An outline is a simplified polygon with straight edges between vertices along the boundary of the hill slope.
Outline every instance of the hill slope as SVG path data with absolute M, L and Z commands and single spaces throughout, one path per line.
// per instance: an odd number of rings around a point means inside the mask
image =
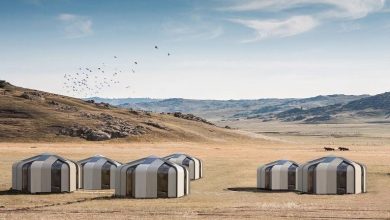
M 146 110 L 156 112 L 178 112 L 191 113 L 213 121 L 237 119 L 242 118 L 257 118 L 278 113 L 295 108 L 310 108 L 319 107 L 336 104 L 345 103 L 368 96 L 364 95 L 360 96 L 340 95 L 332 95 L 328 96 L 319 96 L 302 99 L 269 99 L 247 100 L 198 100 L 174 98 L 175 99 L 156 100 L 142 101 L 138 102 L 134 100 L 128 103 L 118 105 L 127 108 L 132 108 Z
M 345 104 L 337 104 L 321 107 L 306 109 L 295 108 L 277 114 L 271 117 L 276 118 L 283 121 L 302 121 L 308 123 L 316 123 L 326 121 L 334 122 L 342 120 L 358 120 L 370 122 L 374 121 L 379 122 L 390 122 L 390 92 L 389 92 L 363 98 L 349 102 Z
M 232 139 L 244 138 L 244 136 L 240 135 L 233 131 L 215 126 L 191 115 L 172 115 L 151 113 L 139 110 L 139 111 L 123 109 L 111 106 L 105 103 L 96 103 L 92 101 L 86 101 L 74 98 L 14 86 L 4 81 L 0 81 L 0 141 L 55 141 L 72 140 L 77 141 L 81 139 L 90 140 L 107 140 L 111 139 L 127 141 L 225 141 Z

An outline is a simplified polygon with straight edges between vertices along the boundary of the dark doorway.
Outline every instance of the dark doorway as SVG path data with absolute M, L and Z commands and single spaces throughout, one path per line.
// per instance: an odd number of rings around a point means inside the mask
M 269 189 L 270 191 L 272 184 L 272 172 L 271 174 L 272 167 L 267 167 L 265 170 L 265 189 Z
M 365 171 L 365 167 L 362 165 L 360 165 L 361 169 L 361 192 L 364 193 L 365 191 L 365 183 L 366 185 L 365 180 L 365 175 L 366 175 Z
M 288 189 L 291 190 L 295 190 L 296 188 L 296 170 L 297 166 L 293 165 L 291 165 L 288 170 Z
M 347 163 L 343 162 L 344 163 L 339 164 L 337 168 L 337 194 L 346 194 L 347 192 L 347 169 L 349 165 Z
M 57 160 L 52 164 L 51 171 L 51 192 L 61 192 L 61 169 L 63 164 L 65 163 L 61 162 L 63 161 Z
M 30 185 L 31 167 L 32 162 L 26 164 L 24 164 L 22 168 L 22 192 L 30 192 Z
M 134 169 L 135 171 L 136 166 L 132 167 L 131 167 L 127 169 L 126 174 L 126 195 L 131 196 L 133 196 L 134 188 L 134 181 L 132 180 L 135 180 L 135 174 Z
M 110 189 L 110 183 L 111 177 L 110 179 L 111 166 L 114 165 L 107 161 L 102 167 L 101 174 L 101 188 L 104 189 Z
M 307 185 L 308 183 L 307 189 L 308 187 L 308 193 L 316 193 L 316 172 L 315 170 L 317 165 L 313 165 L 308 168 L 308 177 L 307 182 L 308 180 Z
M 157 196 L 161 198 L 167 198 L 168 196 L 168 178 L 170 166 L 164 163 L 165 164 L 161 165 L 158 169 L 157 180 Z

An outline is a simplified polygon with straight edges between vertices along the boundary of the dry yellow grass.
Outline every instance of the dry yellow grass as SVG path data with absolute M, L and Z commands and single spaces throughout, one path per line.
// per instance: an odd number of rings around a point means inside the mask
M 317 139 L 317 138 L 297 136 L 298 137 L 280 135 L 275 137 L 283 142 L 259 139 L 255 142 L 246 142 L 242 139 L 238 141 L 205 143 L 176 142 L 146 143 L 53 143 L 0 143 L 0 150 L 2 154 L 0 162 L 0 219 L 18 219 L 22 218 L 35 219 L 61 218 L 104 219 L 181 219 L 186 218 L 213 219 L 266 218 L 264 219 L 329 218 L 344 219 L 348 218 L 363 219 L 390 219 L 390 146 L 385 138 L 383 144 L 367 145 L 367 141 L 364 137 L 346 138 L 340 137 L 336 140 L 352 148 L 350 152 L 334 152 L 333 154 L 343 156 L 366 164 L 368 168 L 368 193 L 356 195 L 329 196 L 303 195 L 292 192 L 276 193 L 255 191 L 256 181 L 256 168 L 261 164 L 284 158 L 302 162 L 318 157 L 330 154 L 322 150 L 324 141 L 335 141 L 330 138 Z M 7 191 L 11 186 L 11 166 L 14 161 L 36 154 L 44 152 L 53 152 L 75 160 L 81 159 L 95 154 L 101 154 L 125 162 L 152 154 L 160 156 L 180 151 L 202 158 L 205 164 L 204 178 L 197 181 L 191 182 L 191 195 L 176 199 L 150 199 L 144 200 L 111 198 L 113 191 L 80 191 L 64 194 L 29 195 L 11 194 Z M 301 125 L 296 125 L 295 129 L 299 130 Z M 363 128 L 360 132 L 367 135 Z
M 227 141 L 241 137 L 227 129 L 221 128 L 194 120 L 188 120 L 165 114 L 153 113 L 141 111 L 132 111 L 125 109 L 113 107 L 104 107 L 78 99 L 45 92 L 36 91 L 7 84 L 4 88 L 9 92 L 3 93 L 0 92 L 0 142 L 29 142 L 31 143 L 49 140 L 53 142 L 80 142 L 80 134 L 71 137 L 59 131 L 65 129 L 78 128 L 82 127 L 87 130 L 108 131 L 125 132 L 126 136 L 122 138 L 114 138 L 110 140 L 113 142 L 148 142 L 164 140 L 181 142 L 184 141 L 191 141 L 195 142 L 204 141 Z M 36 94 L 30 95 L 31 99 L 22 98 L 27 94 Z M 104 120 L 104 117 L 109 119 Z

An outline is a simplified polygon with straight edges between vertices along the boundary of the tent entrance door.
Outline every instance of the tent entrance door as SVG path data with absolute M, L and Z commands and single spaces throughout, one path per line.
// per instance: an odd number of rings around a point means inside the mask
M 112 167 L 111 163 L 107 162 L 102 166 L 101 175 L 101 188 L 104 189 L 110 189 L 110 177 L 111 165 Z
M 288 190 L 295 190 L 296 186 L 296 169 L 297 167 L 293 165 L 289 167 L 288 172 Z
M 131 197 L 135 195 L 135 185 L 133 180 L 135 180 L 135 173 L 134 171 L 136 167 L 131 167 L 127 169 L 126 174 L 126 196 L 130 196 Z
M 316 191 L 316 173 L 315 171 L 316 165 L 312 165 L 314 166 L 310 166 L 308 169 L 307 189 L 308 193 L 315 193 Z
M 272 167 L 267 167 L 265 170 L 265 189 L 269 189 L 270 190 L 272 186 L 272 175 L 271 171 Z
M 26 192 L 24 193 L 30 192 L 30 184 L 31 168 L 31 163 L 26 163 L 28 164 L 24 164 L 22 168 L 22 192 Z
M 158 168 L 157 179 L 157 197 L 162 198 L 168 198 L 168 181 L 169 171 L 170 167 L 166 164 L 164 164 Z
M 62 166 L 64 163 L 59 160 L 57 160 L 52 164 L 51 171 L 51 192 L 61 192 L 61 172 Z
M 337 167 L 337 194 L 346 194 L 347 192 L 347 172 L 348 164 L 344 162 Z

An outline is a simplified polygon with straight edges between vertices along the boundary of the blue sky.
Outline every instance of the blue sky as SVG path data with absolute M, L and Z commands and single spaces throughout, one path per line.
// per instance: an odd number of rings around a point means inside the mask
M 221 99 L 307 97 L 322 94 L 373 94 L 390 91 L 390 2 L 385 0 L 214 0 L 207 1 L 173 0 L 135 0 L 131 1 L 81 0 L 1 0 L 0 5 L 0 78 L 21 86 L 79 97 L 93 95 L 104 97 L 145 97 L 162 98 L 177 97 L 203 99 Z M 64 74 L 75 74 L 80 67 L 98 68 L 103 63 L 108 66 L 106 71 L 124 70 L 117 76 L 118 84 L 100 89 L 98 93 L 93 92 L 85 93 L 74 92 L 64 87 Z M 131 68 L 135 68 L 136 74 L 124 73 Z M 140 63 L 136 66 L 130 64 L 134 60 Z M 156 44 L 160 49 L 153 49 Z

